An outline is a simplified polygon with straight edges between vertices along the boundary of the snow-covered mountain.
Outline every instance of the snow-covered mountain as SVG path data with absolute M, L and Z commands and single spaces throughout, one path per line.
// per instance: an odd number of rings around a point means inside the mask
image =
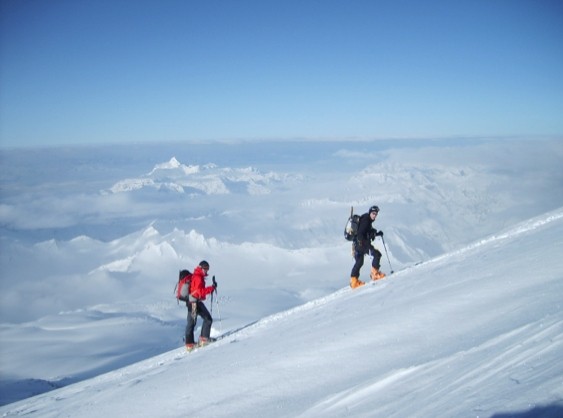
M 198 165 L 192 166 L 182 164 L 173 156 L 169 162 L 158 164 L 147 174 L 137 178 L 121 180 L 111 187 L 109 192 L 113 193 L 128 192 L 145 188 L 149 188 L 161 191 L 169 191 L 181 193 L 216 195 L 235 193 L 246 193 L 252 195 L 269 194 L 272 186 L 297 179 L 288 176 L 284 176 L 271 172 L 263 174 L 253 167 L 237 168 L 220 168 L 215 164 Z
M 561 208 L 447 254 L 395 273 L 385 279 L 354 290 L 345 287 L 324 297 L 228 331 L 225 337 L 212 345 L 189 354 L 178 348 L 114 371 L 0 408 L 2 416 L 80 417 L 119 416 L 152 417 L 210 416 L 219 417 L 339 417 L 343 416 L 428 417 L 445 416 L 498 417 L 559 417 L 563 412 L 563 312 L 560 305 L 563 292 L 563 212 Z M 161 335 L 152 334 L 151 318 L 115 314 L 113 327 L 118 334 L 133 326 L 144 327 L 156 343 Z M 69 348 L 63 354 L 71 361 L 79 362 L 83 355 L 69 340 Z M 63 329 L 74 325 L 58 320 L 58 328 Z M 98 332 L 91 325 L 82 335 Z M 222 319 L 216 319 L 214 329 L 220 328 Z M 107 322 L 112 315 L 99 313 Z
M 352 262 L 349 243 L 343 240 L 342 231 L 351 206 L 360 213 L 375 203 L 382 208 L 375 227 L 384 231 L 386 246 L 378 239 L 376 245 L 384 252 L 383 271 L 438 263 L 470 245 L 478 247 L 501 230 L 510 235 L 517 224 L 563 207 L 562 168 L 563 148 L 558 141 L 485 141 L 453 147 L 421 143 L 374 143 L 225 144 L 221 146 L 201 144 L 117 148 L 46 150 L 39 152 L 3 151 L 0 175 L 0 310 L 0 392 L 4 403 L 78 382 L 181 347 L 186 310 L 175 303 L 172 293 L 179 269 L 192 268 L 202 259 L 208 259 L 219 282 L 219 305 L 222 321 L 213 325 L 214 335 L 237 330 L 275 315 L 345 293 Z M 470 269 L 481 271 L 488 255 L 479 255 Z M 528 269 L 535 270 L 534 259 L 527 258 Z M 406 271 L 391 276 L 399 279 Z

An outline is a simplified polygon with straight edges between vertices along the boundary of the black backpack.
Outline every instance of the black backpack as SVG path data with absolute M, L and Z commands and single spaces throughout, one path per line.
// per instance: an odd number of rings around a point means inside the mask
M 344 236 L 347 241 L 354 241 L 357 235 L 360 218 L 361 216 L 353 213 L 353 207 L 351 207 L 350 217 L 349 217 L 344 230 Z

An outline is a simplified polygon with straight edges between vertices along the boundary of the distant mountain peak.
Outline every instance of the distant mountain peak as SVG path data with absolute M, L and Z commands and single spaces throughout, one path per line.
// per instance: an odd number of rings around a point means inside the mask
M 176 157 L 172 157 L 168 162 L 161 163 L 155 165 L 153 169 L 148 175 L 149 176 L 155 175 L 157 173 L 163 171 L 179 171 L 182 175 L 187 175 L 199 172 L 200 171 L 199 166 L 191 166 L 182 164 Z
M 157 165 L 157 167 L 160 166 L 160 168 L 177 168 L 181 166 L 181 163 L 175 158 L 177 157 L 173 157 L 166 163 L 162 163 L 164 164 Z
M 176 157 L 172 157 L 169 161 L 155 165 L 153 169 L 148 173 L 135 178 L 121 180 L 112 186 L 109 192 L 113 193 L 128 192 L 144 189 L 182 193 L 191 193 L 212 195 L 236 193 L 257 194 L 267 194 L 271 192 L 270 188 L 274 184 L 282 184 L 287 181 L 294 181 L 298 178 L 286 175 L 279 175 L 273 172 L 263 173 L 253 167 L 238 168 L 226 167 L 222 168 L 211 162 L 201 166 L 197 165 L 190 166 L 181 163 Z

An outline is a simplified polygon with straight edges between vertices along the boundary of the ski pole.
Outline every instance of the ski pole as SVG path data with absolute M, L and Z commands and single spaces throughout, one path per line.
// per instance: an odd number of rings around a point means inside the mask
M 219 306 L 219 296 L 216 301 L 217 306 L 217 310 L 219 321 L 220 335 L 224 334 L 223 333 L 222 324 L 221 314 Z
M 388 253 L 383 236 L 381 236 L 382 241 L 386 254 L 390 268 L 390 274 L 393 274 L 394 272 L 391 265 L 390 260 Z
M 221 315 L 219 307 L 219 298 L 218 296 L 216 301 L 217 305 L 217 309 L 219 318 L 220 330 L 220 334 L 222 334 L 223 333 L 222 328 L 222 324 Z M 215 277 L 214 275 L 212 280 L 215 288 L 214 292 L 212 293 L 211 307 L 211 311 L 212 313 L 213 306 L 213 293 L 218 293 L 217 292 L 217 283 L 215 279 Z
M 212 317 L 213 309 L 213 297 L 215 292 L 214 290 L 211 294 L 211 306 L 210 313 Z
M 216 293 L 216 283 L 215 276 L 212 277 L 212 282 L 215 287 L 214 291 L 211 294 L 211 308 L 210 312 L 212 316 L 213 310 L 213 303 L 214 293 Z

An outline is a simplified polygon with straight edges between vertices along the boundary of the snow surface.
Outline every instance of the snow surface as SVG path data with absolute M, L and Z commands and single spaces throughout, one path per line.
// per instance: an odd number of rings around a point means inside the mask
M 360 157 L 349 143 L 301 144 L 309 153 L 293 144 L 272 144 L 257 156 L 244 152 L 256 144 L 228 144 L 207 161 L 187 162 L 149 150 L 138 151 L 120 169 L 112 168 L 118 151 L 98 150 L 88 160 L 85 150 L 50 151 L 40 154 L 46 170 L 39 179 L 26 174 L 26 162 L 39 156 L 3 151 L 1 219 L 2 231 L 2 323 L 0 327 L 2 416 L 234 416 L 375 416 L 396 417 L 475 416 L 563 416 L 563 313 L 561 308 L 563 282 L 563 199 L 560 162 L 563 151 L 558 142 L 532 143 L 481 142 L 455 148 L 435 144 L 397 145 Z M 172 291 L 179 268 L 192 268 L 202 258 L 208 259 L 220 285 L 213 306 L 214 321 L 212 335 L 225 337 L 211 346 L 186 355 L 181 345 L 186 311 L 173 300 Z M 353 291 L 346 286 L 353 259 L 341 233 L 351 205 L 365 209 L 375 202 L 383 209 L 375 225 L 384 231 L 389 257 L 383 257 L 383 271 L 396 270 L 386 279 Z M 140 188 L 112 187 L 117 184 L 139 184 L 138 179 L 152 180 Z M 77 171 L 76 179 L 69 179 L 60 165 Z M 295 161 L 293 150 L 300 148 L 303 161 Z M 517 164 L 533 157 L 543 164 Z M 154 159 L 145 170 L 138 167 L 149 158 Z M 201 185 L 184 193 L 189 183 Z

